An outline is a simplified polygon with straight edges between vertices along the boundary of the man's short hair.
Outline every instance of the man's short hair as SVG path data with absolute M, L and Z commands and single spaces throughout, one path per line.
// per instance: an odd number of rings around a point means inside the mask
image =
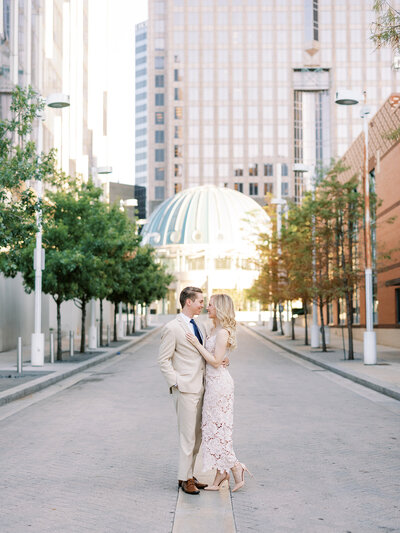
M 202 294 L 202 290 L 200 288 L 194 287 L 186 287 L 181 291 L 180 296 L 180 302 L 182 309 L 185 305 L 188 298 L 194 302 L 196 299 L 196 294 L 198 293 Z

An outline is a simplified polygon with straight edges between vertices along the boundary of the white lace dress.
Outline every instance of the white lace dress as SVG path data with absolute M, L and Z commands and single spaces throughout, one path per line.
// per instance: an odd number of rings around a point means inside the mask
M 206 364 L 205 385 L 205 389 L 202 414 L 202 438 L 203 472 L 213 469 L 217 469 L 221 472 L 229 471 L 237 462 L 232 443 L 233 417 L 234 383 L 232 378 L 228 370 L 222 366 L 215 368 L 208 363 Z M 216 335 L 206 338 L 205 347 L 210 353 L 214 353 L 216 342 Z

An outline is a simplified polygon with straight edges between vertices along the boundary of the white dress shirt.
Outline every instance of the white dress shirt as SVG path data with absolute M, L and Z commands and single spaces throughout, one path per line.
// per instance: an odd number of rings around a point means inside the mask
M 195 335 L 194 327 L 193 325 L 190 321 L 191 319 L 186 315 L 182 312 L 181 315 L 187 324 L 192 334 Z M 198 325 L 199 334 L 202 339 L 203 342 L 203 336 L 201 331 Z

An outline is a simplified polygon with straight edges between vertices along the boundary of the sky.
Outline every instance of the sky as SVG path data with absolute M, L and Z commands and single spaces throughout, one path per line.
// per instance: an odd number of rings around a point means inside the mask
M 89 0 L 90 31 L 89 36 L 89 59 L 91 76 L 89 92 L 93 100 L 92 113 L 88 118 L 92 128 L 96 131 L 95 125 L 103 118 L 98 116 L 98 110 L 102 108 L 103 91 L 107 91 L 108 118 L 107 125 L 107 137 L 97 135 L 94 139 L 94 149 L 98 156 L 98 166 L 111 166 L 114 170 L 109 177 L 110 181 L 134 184 L 135 150 L 134 124 L 135 94 L 135 25 L 147 19 L 147 1 L 127 0 Z

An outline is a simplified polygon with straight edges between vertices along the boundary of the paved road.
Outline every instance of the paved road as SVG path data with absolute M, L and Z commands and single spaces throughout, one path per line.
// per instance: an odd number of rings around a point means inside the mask
M 121 356 L 65 383 L 62 391 L 60 385 L 23 403 L 15 402 L 0 408 L 0 533 L 91 532 L 101 533 L 150 532 L 169 533 L 172 528 L 177 499 L 175 477 L 177 458 L 176 422 L 171 401 L 155 361 L 158 342 L 158 334 Z M 256 475 L 243 490 L 232 495 L 232 505 L 237 531 L 278 532 L 294 531 L 308 533 L 316 532 L 353 533 L 400 531 L 399 477 L 400 403 L 290 356 L 250 333 L 242 331 L 239 337 L 239 351 L 232 356 L 231 370 L 236 382 L 235 447 L 237 455 Z M 215 533 L 226 533 L 216 525 Z

